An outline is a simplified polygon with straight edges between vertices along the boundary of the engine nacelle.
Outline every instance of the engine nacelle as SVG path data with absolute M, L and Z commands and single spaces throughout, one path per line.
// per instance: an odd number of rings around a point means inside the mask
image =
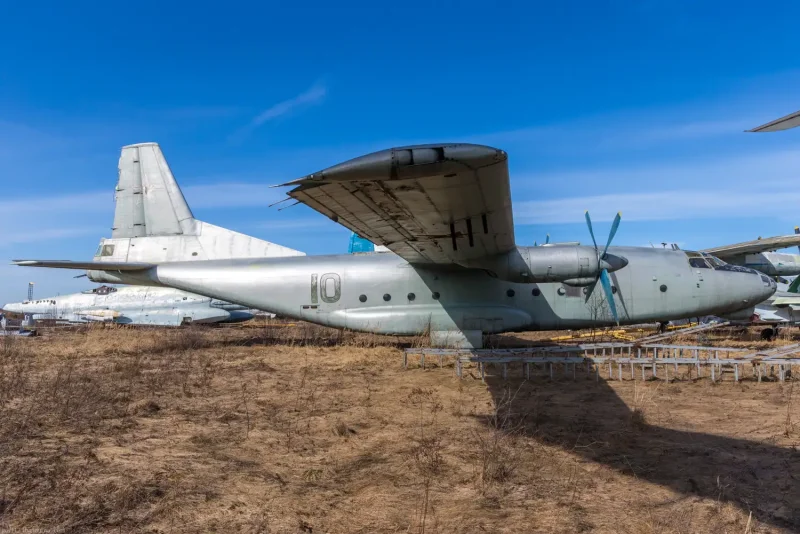
M 592 283 L 601 269 L 606 268 L 610 273 L 622 268 L 629 262 L 624 257 L 608 254 L 599 261 L 594 247 L 584 246 L 554 246 L 552 247 L 517 247 L 507 253 L 488 258 L 483 258 L 466 262 L 465 266 L 484 269 L 493 276 L 510 282 L 525 283 L 570 282 L 570 285 L 588 285 Z

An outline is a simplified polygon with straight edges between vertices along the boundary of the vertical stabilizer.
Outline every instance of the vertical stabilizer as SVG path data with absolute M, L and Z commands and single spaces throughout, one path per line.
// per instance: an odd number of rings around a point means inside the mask
M 796 234 L 800 234 L 800 227 L 796 226 L 794 229 L 794 233 Z M 798 252 L 800 252 L 800 245 L 798 245 Z
M 143 143 L 123 147 L 119 161 L 119 176 L 116 191 L 116 206 L 112 238 L 120 238 L 154 236 L 182 235 L 192 230 L 194 218 L 158 144 L 154 143 Z
M 120 155 L 115 199 L 116 205 L 111 239 L 102 239 L 96 254 L 96 261 L 152 263 L 217 259 L 272 257 L 305 255 L 305 253 L 195 219 L 161 150 L 157 143 L 142 143 L 123 147 Z

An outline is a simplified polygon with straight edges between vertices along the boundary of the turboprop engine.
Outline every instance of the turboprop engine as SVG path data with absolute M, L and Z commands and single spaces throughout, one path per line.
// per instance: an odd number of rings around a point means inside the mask
M 469 266 L 484 269 L 493 276 L 506 281 L 518 283 L 534 283 L 563 282 L 569 285 L 580 286 L 588 286 L 595 282 L 599 273 L 603 270 L 614 272 L 624 267 L 628 262 L 626 258 L 606 253 L 600 257 L 594 247 L 566 245 L 567 246 L 537 247 L 517 247 L 508 253 L 468 264 Z
M 618 229 L 621 219 L 621 213 L 616 214 L 604 249 L 600 252 L 594 234 L 590 216 L 587 210 L 584 215 L 593 243 L 593 247 L 574 245 L 543 247 L 517 247 L 509 252 L 495 257 L 471 262 L 468 266 L 484 269 L 492 275 L 504 280 L 520 283 L 562 282 L 574 286 L 589 286 L 586 292 L 586 302 L 590 299 L 599 281 L 605 294 L 606 302 L 615 321 L 619 322 L 614 301 L 612 287 L 608 273 L 624 268 L 629 263 L 626 258 L 608 253 L 608 249 Z

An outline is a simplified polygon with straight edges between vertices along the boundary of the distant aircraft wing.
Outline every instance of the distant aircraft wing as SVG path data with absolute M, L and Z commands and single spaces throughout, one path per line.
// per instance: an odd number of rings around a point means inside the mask
M 439 145 L 421 145 L 389 149 L 360 157 L 334 166 L 283 185 L 296 187 L 288 192 L 289 196 L 319 212 L 379 246 L 383 246 L 412 263 L 441 264 L 455 264 L 508 251 L 515 247 L 507 158 L 505 151 L 485 146 L 468 144 L 443 144 Z
M 130 262 L 83 262 L 64 260 L 12 260 L 13 265 L 25 266 L 55 268 L 107 271 L 136 271 L 145 270 L 155 266 L 155 264 Z
M 722 259 L 733 256 L 744 254 L 754 254 L 762 252 L 767 252 L 800 245 L 800 234 L 779 236 L 762 239 L 703 250 L 702 252 L 706 252 Z
M 774 299 L 770 304 L 776 307 L 781 308 L 790 307 L 794 310 L 800 308 L 800 296 L 796 295 L 791 295 L 789 296 L 780 296 Z
M 789 129 L 800 126 L 800 111 L 798 111 L 747 131 L 750 132 L 771 132 Z

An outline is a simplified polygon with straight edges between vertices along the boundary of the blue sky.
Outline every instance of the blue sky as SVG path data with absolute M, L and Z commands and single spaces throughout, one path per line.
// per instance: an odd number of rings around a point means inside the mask
M 615 243 L 633 245 L 672 241 L 693 249 L 789 232 L 800 222 L 800 129 L 770 134 L 746 134 L 742 131 L 800 108 L 800 36 L 796 30 L 800 3 L 637 1 L 480 3 L 476 2 L 328 3 L 193 3 L 190 9 L 179 3 L 7 3 L 0 20 L 0 207 L 5 230 L 0 237 L 0 257 L 89 259 L 100 237 L 110 235 L 117 161 L 121 145 L 146 141 L 159 142 L 197 218 L 315 254 L 347 251 L 347 231 L 301 205 L 280 212 L 266 206 L 281 197 L 281 191 L 266 188 L 370 151 L 401 144 L 462 140 L 493 145 L 508 150 L 518 244 L 544 239 L 589 241 L 582 214 L 589 209 L 601 235 L 618 209 L 624 216 Z M 36 282 L 40 297 L 89 287 L 75 272 L 36 270 L 0 265 L 0 303 L 24 297 L 28 280 Z

